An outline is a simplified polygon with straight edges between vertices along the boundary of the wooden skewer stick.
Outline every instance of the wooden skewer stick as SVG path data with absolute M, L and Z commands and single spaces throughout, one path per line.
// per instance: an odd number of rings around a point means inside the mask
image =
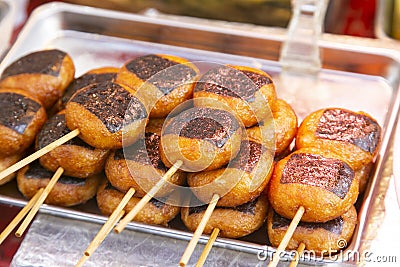
M 44 189 L 42 193 L 39 197 L 37 201 L 28 214 L 18 229 L 15 234 L 17 237 L 21 237 L 28 226 L 47 197 L 50 192 L 61 176 L 64 171 L 63 167 L 59 167 L 53 176 L 50 181 Z
M 74 267 L 79 267 L 83 265 L 86 261 L 100 245 L 115 225 L 122 217 L 125 213 L 124 209 L 127 204 L 134 194 L 136 189 L 130 188 L 116 208 L 94 238 L 85 251 L 84 254 L 79 261 Z
M 212 214 L 213 210 L 214 210 L 219 199 L 220 198 L 218 194 L 214 194 L 197 228 L 182 257 L 180 261 L 180 266 L 185 266 L 187 265 L 192 254 L 201 236 L 208 221 Z
M 25 216 L 31 209 L 32 207 L 36 202 L 39 197 L 42 193 L 44 189 L 45 188 L 40 188 L 36 193 L 25 206 L 14 218 L 10 223 L 3 231 L 0 235 L 0 245 L 12 231 Z
M 303 253 L 305 248 L 305 245 L 302 241 L 299 245 L 299 246 L 296 251 L 297 251 L 297 252 L 294 259 L 292 261 L 289 266 L 290 267 L 296 267 L 298 264 L 300 257 Z
M 276 251 L 272 258 L 272 260 L 269 264 L 268 267 L 276 267 L 280 259 L 280 255 L 286 248 L 293 234 L 303 215 L 306 209 L 302 206 L 300 206 L 290 224 L 285 234 Z
M 220 229 L 218 228 L 214 228 L 208 241 L 206 245 L 203 250 L 202 254 L 200 256 L 198 261 L 196 265 L 196 267 L 201 267 L 203 266 L 208 255 L 220 231 Z
M 122 232 L 123 230 L 129 222 L 131 222 L 140 211 L 154 196 L 169 179 L 180 167 L 183 163 L 182 161 L 178 160 L 164 175 L 157 183 L 156 185 L 151 188 L 151 189 L 135 206 L 119 223 L 114 229 L 115 232 L 118 233 Z
M 9 175 L 17 171 L 30 163 L 56 148 L 61 145 L 79 135 L 80 132 L 79 129 L 76 129 L 55 141 L 46 146 L 27 157 L 21 160 L 8 168 L 1 172 L 0 173 L 0 181 Z

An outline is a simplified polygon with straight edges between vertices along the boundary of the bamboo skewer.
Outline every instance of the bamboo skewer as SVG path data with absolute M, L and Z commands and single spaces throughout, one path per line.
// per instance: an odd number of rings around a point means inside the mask
M 18 229 L 15 234 L 17 237 L 21 237 L 28 226 L 47 197 L 50 192 L 61 176 L 64 171 L 63 167 L 59 167 L 53 176 L 50 181 L 44 189 L 42 193 L 40 195 L 38 199 Z
M 293 234 L 303 215 L 306 209 L 302 206 L 300 206 L 292 220 L 282 240 L 279 245 L 268 266 L 269 267 L 276 267 L 280 259 L 280 255 L 286 248 Z
M 157 183 L 156 185 L 151 188 L 151 189 L 135 206 L 119 223 L 114 229 L 115 232 L 118 233 L 122 232 L 123 230 L 129 222 L 131 222 L 140 211 L 154 196 L 169 179 L 180 167 L 183 163 L 182 161 L 178 160 L 164 175 Z
M 21 160 L 8 168 L 1 172 L 0 173 L 0 180 L 17 171 L 30 163 L 51 151 L 68 141 L 79 135 L 80 132 L 79 129 L 76 129 L 55 141 L 46 146 L 27 157 Z
M 36 202 L 39 197 L 42 193 L 44 189 L 45 188 L 40 188 L 36 193 L 15 217 L 3 231 L 0 235 L 0 245 L 12 231 L 25 216 L 31 209 L 32 207 Z
M 290 267 L 296 267 L 298 264 L 300 258 L 303 253 L 305 248 L 305 245 L 302 241 L 299 245 L 299 246 L 296 251 L 297 251 L 297 252 L 294 259 L 292 261 L 289 266 Z
M 85 251 L 84 254 L 79 261 L 75 266 L 76 267 L 82 266 L 86 261 L 93 253 L 99 246 L 110 232 L 115 225 L 122 217 L 125 213 L 124 209 L 127 204 L 134 194 L 136 189 L 130 188 L 116 208 L 94 238 Z
M 203 217 L 198 226 L 183 255 L 180 261 L 180 266 L 185 266 L 187 265 L 192 254 L 197 244 L 212 213 L 215 208 L 218 201 L 220 197 L 218 194 L 214 194 L 207 208 Z
M 204 248 L 202 253 L 199 258 L 198 263 L 197 261 L 196 267 L 201 267 L 203 266 L 208 255 L 220 231 L 220 229 L 218 228 L 214 228 L 205 247 Z

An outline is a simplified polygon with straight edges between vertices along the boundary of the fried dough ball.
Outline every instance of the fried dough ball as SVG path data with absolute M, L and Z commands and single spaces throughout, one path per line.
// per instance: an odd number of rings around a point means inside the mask
M 259 122 L 271 117 L 271 111 L 269 107 L 276 99 L 275 87 L 271 77 L 263 71 L 254 68 L 243 66 L 234 66 L 228 65 L 214 68 L 210 70 L 199 79 L 194 90 L 193 96 L 195 106 L 204 107 L 223 108 L 234 112 L 244 126 L 249 127 L 255 125 Z
M 320 150 L 316 148 L 304 148 L 296 151 L 278 162 L 275 166 L 273 174 L 269 184 L 268 193 L 268 198 L 274 210 L 282 216 L 288 218 L 293 218 L 300 206 L 304 206 L 305 210 L 301 220 L 307 222 L 325 222 L 338 217 L 346 211 L 356 202 L 359 192 L 359 173 L 354 171 L 350 165 L 340 157 L 333 153 L 327 150 Z
M 277 99 L 271 106 L 272 113 L 273 119 L 273 127 L 271 119 L 261 122 L 257 125 L 247 129 L 247 132 L 250 137 L 257 140 L 263 144 L 268 147 L 273 147 L 270 143 L 272 135 L 274 136 L 275 146 L 275 156 L 279 156 L 284 153 L 288 150 L 297 132 L 297 127 L 298 123 L 297 116 L 294 111 L 288 103 L 281 99 Z
M 358 172 L 359 172 L 360 179 L 359 190 L 360 194 L 365 192 L 366 189 L 371 175 L 374 167 L 374 163 L 372 162 L 370 162 L 357 171 Z
M 87 178 L 83 179 L 62 175 L 57 182 L 46 198 L 45 203 L 60 206 L 67 206 L 65 207 L 73 206 L 84 203 L 95 196 L 99 184 L 101 180 L 101 175 L 94 175 Z M 37 160 L 18 171 L 17 178 L 17 183 L 19 191 L 27 198 L 32 198 L 40 188 L 45 188 L 50 181 L 54 173 L 42 167 Z
M 220 229 L 220 237 L 237 238 L 249 235 L 261 227 L 267 218 L 268 204 L 267 198 L 263 195 L 250 202 L 234 207 L 216 207 L 207 223 L 203 232 L 205 234 L 211 234 L 214 228 Z M 192 207 L 183 207 L 181 213 L 181 218 L 187 228 L 191 231 L 195 231 L 204 215 L 207 205 Z
M 269 150 L 261 144 L 253 140 L 243 140 L 241 148 L 236 158 L 224 168 L 214 170 L 188 174 L 187 182 L 196 196 L 203 202 L 208 203 L 214 194 L 218 194 L 220 197 L 216 206 L 234 207 L 254 200 L 262 193 L 269 181 L 273 171 L 273 151 Z
M 119 68 L 109 67 L 100 67 L 102 68 L 93 69 L 87 72 L 78 78 L 74 79 L 69 85 L 66 89 L 64 94 L 61 100 L 61 108 L 65 108 L 66 104 L 75 92 L 87 86 L 95 83 L 99 83 L 109 81 L 111 82 L 115 81 Z
M 75 138 L 61 145 L 44 155 L 39 159 L 41 165 L 47 169 L 54 172 L 61 166 L 64 170 L 64 175 L 80 178 L 85 178 L 101 172 L 104 168 L 105 162 L 109 154 L 109 150 L 95 148 L 87 144 L 76 136 Z M 36 144 L 36 149 L 38 150 L 57 140 L 70 132 L 70 131 L 66 125 L 65 116 L 65 111 L 63 110 L 49 119 L 44 126 L 37 137 Z
M 192 98 L 194 83 L 197 79 L 199 74 L 197 67 L 185 59 L 170 55 L 152 54 L 135 58 L 126 63 L 121 69 L 117 76 L 117 82 L 128 86 L 139 93 L 146 102 L 146 104 L 150 111 L 150 118 L 161 118 L 165 117 L 176 107 L 180 104 Z
M 21 154 L 17 154 L 9 156 L 0 157 L 0 172 L 1 172 L 19 161 L 23 156 L 22 152 Z M 0 180 L 0 185 L 2 185 L 12 180 L 16 175 L 17 174 L 13 173 Z
M 66 106 L 65 116 L 68 128 L 72 130 L 79 129 L 81 138 L 90 145 L 97 148 L 106 149 L 120 149 L 123 145 L 127 146 L 135 142 L 143 132 L 148 119 L 146 108 L 140 99 L 135 96 L 130 88 L 116 83 L 108 82 L 104 82 L 90 85 L 80 90 L 73 95 Z
M 349 243 L 352 237 L 357 221 L 357 212 L 353 205 L 351 208 L 342 215 L 334 219 L 328 221 L 324 223 L 300 222 L 296 228 L 292 237 L 288 244 L 287 249 L 290 250 L 294 250 L 298 248 L 301 242 L 305 244 L 305 249 L 314 252 L 318 255 L 331 253 L 334 253 L 344 248 L 343 245 Z M 273 247 L 278 247 L 284 236 L 285 235 L 291 220 L 282 217 L 270 208 L 268 215 L 268 221 L 267 225 L 268 231 L 268 237 Z
M 160 159 L 159 144 L 160 146 L 161 131 L 164 119 L 150 119 L 145 131 L 145 139 L 140 139 L 132 145 L 115 151 L 111 154 L 107 160 L 105 169 L 106 175 L 112 186 L 123 192 L 127 192 L 131 188 L 136 189 L 135 196 L 142 197 L 158 182 L 168 169 Z M 182 185 L 186 179 L 186 175 L 183 171 L 179 170 L 170 177 L 168 181 L 173 184 Z M 174 189 L 167 182 L 159 191 L 156 196 L 166 196 Z
M 23 153 L 34 141 L 36 136 L 45 122 L 47 118 L 46 112 L 39 100 L 28 92 L 18 89 L 4 88 L 0 90 L 0 104 L 1 108 L 0 115 L 0 129 L 1 133 L 0 138 L 0 150 L 3 157 Z
M 162 225 L 167 225 L 169 221 L 170 221 L 178 215 L 180 211 L 180 207 L 176 206 L 169 205 L 153 198 L 150 202 L 145 205 L 143 209 L 135 216 L 134 221 L 142 222 L 147 224 Z M 99 208 L 102 213 L 107 216 L 111 215 L 123 198 L 125 194 L 119 191 L 115 188 L 106 180 L 100 185 L 97 195 L 97 203 Z M 125 207 L 126 214 L 127 213 L 134 208 L 133 207 L 140 201 L 140 198 L 133 196 L 129 201 Z
M 328 108 L 316 111 L 312 113 L 304 119 L 299 128 L 296 138 L 296 145 L 297 149 L 305 147 L 316 147 L 322 150 L 329 150 L 336 153 L 341 156 L 356 170 L 372 161 L 377 153 L 381 142 L 381 128 L 377 122 L 369 115 L 363 112 L 355 112 L 340 108 Z
M 75 66 L 70 56 L 66 53 L 56 49 L 33 52 L 24 56 L 23 56 L 9 65 L 3 72 L 0 79 L 0 87 L 16 88 L 28 91 L 39 99 L 45 108 L 48 109 L 54 105 L 58 99 L 62 96 L 65 89 L 73 79 L 75 74 Z
M 160 151 L 161 159 L 166 166 L 170 167 L 179 160 L 183 161 L 183 170 L 192 172 L 217 169 L 226 164 L 235 157 L 239 150 L 242 136 L 242 129 L 234 116 L 230 113 L 226 111 L 217 109 L 193 107 L 184 111 L 167 121 L 161 140 L 161 147 Z

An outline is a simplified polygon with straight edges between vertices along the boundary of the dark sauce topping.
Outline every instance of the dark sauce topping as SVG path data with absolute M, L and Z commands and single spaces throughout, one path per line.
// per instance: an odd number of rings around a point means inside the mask
M 222 66 L 212 69 L 205 74 L 204 74 L 200 80 L 196 85 L 195 92 L 204 91 L 214 93 L 219 95 L 240 98 L 248 102 L 253 102 L 255 99 L 255 94 L 263 85 L 273 83 L 268 77 L 249 71 L 242 71 L 226 66 Z
M 322 114 L 315 133 L 316 137 L 332 140 L 347 142 L 352 144 L 367 152 L 372 153 L 376 150 L 380 140 L 381 130 L 378 124 L 370 118 L 364 115 L 354 113 L 339 109 L 328 109 Z
M 0 108 L 1 106 L 0 115 L 0 124 L 15 131 L 20 134 L 23 134 L 25 130 L 32 121 L 37 113 L 41 107 L 41 104 L 31 99 L 19 94 L 15 93 L 10 93 L 6 92 L 4 93 L 0 93 Z
M 258 198 L 254 200 L 235 207 L 224 207 L 220 206 L 216 207 L 216 210 L 221 209 L 221 210 L 225 209 L 229 209 L 238 211 L 243 213 L 248 214 L 254 215 L 256 210 L 256 206 L 258 199 Z M 193 206 L 189 207 L 189 215 L 203 212 L 207 209 L 208 205 L 202 205 L 200 206 Z
M 266 148 L 260 144 L 256 142 L 252 141 L 241 142 L 241 147 L 238 156 L 234 159 L 233 160 L 231 167 L 239 169 L 250 173 L 257 165 L 262 155 L 266 150 Z
M 27 73 L 36 73 L 50 75 L 54 76 L 58 76 L 64 59 L 67 54 L 59 50 L 46 50 L 32 53 L 20 58 L 5 69 L 1 77 L 1 79 L 11 76 Z
M 82 76 L 74 80 L 67 88 L 62 98 L 62 102 L 64 106 L 65 105 L 76 91 L 94 83 L 99 83 L 109 81 L 114 81 L 116 77 L 117 73 L 106 73 L 92 74 L 88 73 L 90 74 L 85 74 Z
M 239 128 L 239 124 L 232 114 L 225 111 L 216 109 L 200 108 L 194 107 L 179 114 L 179 115 L 172 119 L 171 123 L 167 124 L 165 130 L 165 134 L 176 134 L 182 137 L 205 140 L 215 144 L 218 148 L 223 147 L 233 133 Z
M 165 198 L 160 198 L 158 199 L 152 198 L 149 202 L 159 209 L 162 209 L 166 204 L 167 197 L 163 197 Z
M 298 228 L 304 228 L 314 230 L 321 229 L 321 228 L 334 234 L 339 235 L 341 234 L 343 229 L 344 221 L 342 217 L 339 217 L 324 223 L 317 223 L 301 222 L 298 224 Z M 272 229 L 287 228 L 291 222 L 292 221 L 288 219 L 281 216 L 275 212 L 273 212 L 272 223 Z
M 51 179 L 54 174 L 54 172 L 52 172 L 44 168 L 40 165 L 39 161 L 35 161 L 29 165 L 29 169 L 26 171 L 25 176 L 26 179 Z M 85 179 L 81 179 L 68 176 L 62 175 L 56 183 L 60 183 L 70 185 L 74 185 L 78 186 L 85 185 Z
M 51 143 L 71 132 L 66 125 L 65 114 L 56 114 L 47 121 L 40 132 L 38 136 L 38 148 L 36 149 L 41 149 Z M 64 145 L 74 145 L 84 147 L 89 149 L 94 150 L 95 148 L 89 145 L 79 138 L 77 136 L 71 140 L 67 141 Z
M 169 94 L 173 90 L 178 86 L 186 83 L 191 82 L 196 75 L 196 71 L 188 66 L 183 64 L 179 64 L 175 62 L 156 55 L 147 55 L 145 56 L 139 57 L 133 60 L 126 65 L 127 69 L 141 79 L 146 81 L 154 85 L 165 95 Z
M 113 133 L 117 132 L 122 129 L 123 125 L 132 123 L 138 120 L 146 118 L 147 112 L 144 106 L 139 99 L 134 96 L 118 84 L 110 82 L 105 82 L 101 83 L 93 84 L 81 90 L 72 97 L 70 101 L 75 102 L 81 105 L 98 117 L 110 132 Z
M 140 139 L 132 145 L 128 147 L 122 148 L 124 149 L 119 149 L 115 152 L 114 157 L 115 160 L 121 160 L 123 159 L 130 160 L 144 164 L 151 165 L 155 168 L 165 171 L 168 169 L 161 160 L 159 151 L 160 141 L 160 136 L 157 134 L 149 132 L 145 132 L 145 141 L 142 139 Z
M 343 199 L 348 192 L 355 176 L 354 172 L 348 164 L 340 160 L 331 158 L 326 158 L 319 155 L 301 153 L 297 154 L 293 154 L 287 162 L 283 170 L 280 181 L 282 184 L 289 183 L 298 183 L 311 186 L 316 186 L 329 191 L 335 194 L 339 197 Z

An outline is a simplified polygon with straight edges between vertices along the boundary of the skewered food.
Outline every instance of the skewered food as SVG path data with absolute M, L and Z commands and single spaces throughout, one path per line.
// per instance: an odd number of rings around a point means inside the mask
M 155 185 L 168 169 L 161 160 L 159 151 L 161 132 L 164 120 L 160 119 L 150 119 L 145 131 L 145 139 L 140 139 L 132 145 L 112 152 L 107 161 L 105 171 L 108 179 L 112 185 L 120 191 L 126 192 L 131 188 L 136 188 L 135 196 L 142 197 Z M 179 169 L 168 181 L 173 184 L 181 185 L 185 182 L 186 174 Z M 163 188 L 157 193 L 157 196 L 164 196 L 169 194 L 173 189 L 169 184 L 165 184 Z
M 185 59 L 176 56 L 166 55 L 147 55 L 135 58 L 124 65 L 119 72 L 116 80 L 117 82 L 128 86 L 139 93 L 146 102 L 146 105 L 151 108 L 150 115 L 151 118 L 160 118 L 165 117 L 176 107 L 180 104 L 192 98 L 194 83 L 198 79 L 199 71 L 196 66 Z
M 212 69 L 202 76 L 196 84 L 193 95 L 195 106 L 203 107 L 222 108 L 234 113 L 239 119 L 244 126 L 249 127 L 254 125 L 270 117 L 271 111 L 268 106 L 275 101 L 276 97 L 275 87 L 271 77 L 266 73 L 258 69 L 242 66 L 229 66 L 220 66 Z
M 75 92 L 87 86 L 95 83 L 99 83 L 108 81 L 112 82 L 115 81 L 117 74 L 119 70 L 118 68 L 110 67 L 102 67 L 100 68 L 94 69 L 87 72 L 78 78 L 73 80 L 66 89 L 61 99 L 61 109 L 65 107 L 66 104 Z
M 0 88 L 4 87 L 21 89 L 28 91 L 38 99 L 39 99 L 45 108 L 48 109 L 53 106 L 62 95 L 66 88 L 73 79 L 75 74 L 75 66 L 70 56 L 61 50 L 53 49 L 51 50 L 44 50 L 31 53 L 21 57 L 9 65 L 3 72 L 0 78 Z
M 298 123 L 296 114 L 288 103 L 281 99 L 277 99 L 271 106 L 272 115 L 272 119 L 268 119 L 265 121 L 259 122 L 258 125 L 252 127 L 247 129 L 247 133 L 249 137 L 254 139 L 261 143 L 265 146 L 271 148 L 275 147 L 275 156 L 280 156 L 289 149 L 292 142 L 297 132 L 297 125 Z M 271 144 L 271 141 L 274 141 L 274 144 Z
M 16 154 L 14 155 L 0 157 L 0 172 L 6 169 L 17 162 L 22 158 L 23 154 Z M 14 173 L 12 174 L 11 174 L 1 180 L 0 181 L 0 185 L 2 185 L 10 181 L 14 178 L 16 174 Z
M 68 176 L 62 175 L 54 187 L 50 192 L 45 201 L 45 203 L 60 206 L 72 206 L 84 203 L 95 196 L 99 184 L 101 180 L 101 175 L 94 175 L 85 179 L 76 178 Z M 38 161 L 34 161 L 33 163 L 22 168 L 17 174 L 17 180 L 18 188 L 23 195 L 27 198 L 32 198 L 40 188 L 44 188 L 48 184 L 54 173 L 42 167 Z
M 28 92 L 18 89 L 4 88 L 0 90 L 0 104 L 1 108 L 0 125 L 1 134 L 0 139 L 0 149 L 2 156 L 7 156 L 21 154 L 34 142 L 36 136 L 45 122 L 47 118 L 46 112 L 39 100 L 33 96 Z
M 288 218 L 293 218 L 300 206 L 305 207 L 305 212 L 301 220 L 307 222 L 325 222 L 337 218 L 350 208 L 356 202 L 359 192 L 359 173 L 354 171 L 350 165 L 340 157 L 329 151 L 311 147 L 297 150 L 277 163 L 270 181 L 268 193 L 268 198 L 274 210 L 282 216 Z
M 165 225 L 179 214 L 180 210 L 180 207 L 166 204 L 168 201 L 162 202 L 153 198 L 145 206 L 137 215 L 134 219 L 136 221 L 143 222 L 149 224 Z M 121 192 L 114 188 L 106 179 L 100 186 L 96 197 L 98 206 L 101 212 L 105 215 L 110 215 L 115 209 L 121 201 L 125 194 Z M 128 212 L 141 200 L 137 197 L 132 197 L 124 209 Z
M 218 200 L 217 206 L 221 206 L 234 207 L 252 201 L 260 195 L 268 183 L 273 171 L 273 152 L 256 141 L 251 140 L 243 140 L 239 153 L 226 167 L 215 170 L 193 173 L 189 173 L 187 180 L 189 185 L 196 196 L 205 203 L 209 202 L 213 194 L 217 194 L 222 197 Z
M 167 121 L 161 140 L 161 159 L 165 165 L 169 167 L 179 160 L 183 161 L 183 170 L 193 172 L 197 171 L 217 169 L 226 164 L 235 157 L 240 148 L 242 133 L 242 129 L 234 116 L 230 113 L 226 111 L 217 109 L 193 107 L 184 111 Z
M 220 237 L 237 238 L 242 237 L 250 234 L 260 228 L 267 218 L 268 202 L 265 195 L 261 195 L 260 197 L 250 202 L 234 207 L 216 207 L 206 225 L 204 232 L 206 234 L 211 234 L 214 228 L 220 228 Z M 204 215 L 207 205 L 202 206 L 188 207 L 182 208 L 181 215 L 181 219 L 189 230 L 195 231 Z
M 296 138 L 296 145 L 297 149 L 305 147 L 316 147 L 322 150 L 328 150 L 336 153 L 342 157 L 356 170 L 367 164 L 373 160 L 378 151 L 379 146 L 381 142 L 381 129 L 378 123 L 369 115 L 363 112 L 354 112 L 349 110 L 338 108 L 328 108 L 315 111 L 304 119 L 299 128 Z
M 97 148 L 108 149 L 117 149 L 122 147 L 124 142 L 125 147 L 126 146 L 135 142 L 143 132 L 148 119 L 147 111 L 144 105 L 140 99 L 133 95 L 134 93 L 129 87 L 111 82 L 105 82 L 90 85 L 80 90 L 73 95 L 67 104 L 65 115 L 68 128 L 72 130 L 79 129 L 81 138 L 90 145 Z
M 49 152 L 41 157 L 39 160 L 41 165 L 47 169 L 54 172 L 58 167 L 62 167 L 64 170 L 64 175 L 80 178 L 85 178 L 99 173 L 103 170 L 107 157 L 109 154 L 109 150 L 103 149 L 95 148 L 87 144 L 76 136 L 75 138 Z M 37 150 L 41 149 L 47 145 L 55 141 L 70 132 L 70 131 L 66 125 L 65 116 L 65 111 L 63 110 L 49 119 L 37 136 L 36 145 Z
M 337 218 L 328 221 L 324 223 L 300 222 L 295 231 L 287 247 L 288 250 L 294 250 L 298 248 L 301 242 L 305 244 L 305 249 L 315 252 L 318 255 L 331 253 L 329 255 L 344 248 L 341 244 L 348 244 L 350 241 L 357 223 L 357 213 L 355 207 L 353 206 L 342 215 Z M 272 246 L 276 247 L 278 246 L 287 230 L 291 220 L 282 217 L 271 208 L 268 213 L 268 236 Z

